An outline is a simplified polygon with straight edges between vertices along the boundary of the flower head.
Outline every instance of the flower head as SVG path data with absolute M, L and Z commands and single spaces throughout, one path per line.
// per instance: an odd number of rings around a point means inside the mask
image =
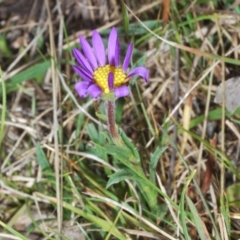
M 127 96 L 129 95 L 129 90 L 126 84 L 133 76 L 141 76 L 147 82 L 149 77 L 148 76 L 148 71 L 145 67 L 141 66 L 137 67 L 133 69 L 127 73 L 133 49 L 133 45 L 131 42 L 128 47 L 127 52 L 122 65 L 120 65 L 120 45 L 118 39 L 116 28 L 112 28 L 108 39 L 107 60 L 106 57 L 105 50 L 103 42 L 101 37 L 98 32 L 94 29 L 92 36 L 92 48 L 89 44 L 85 38 L 81 36 L 79 37 L 81 46 L 82 48 L 82 52 L 75 48 L 73 49 L 73 53 L 76 60 L 78 64 L 72 67 L 76 73 L 81 77 L 82 81 L 76 83 L 75 88 L 78 93 L 80 97 L 86 97 L 88 94 L 94 98 L 98 98 L 102 94 L 106 94 L 113 92 L 116 98 Z

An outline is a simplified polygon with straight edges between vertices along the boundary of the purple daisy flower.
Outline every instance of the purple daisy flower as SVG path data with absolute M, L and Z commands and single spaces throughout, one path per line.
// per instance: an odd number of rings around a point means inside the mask
M 82 48 L 82 52 L 75 48 L 73 49 L 73 53 L 78 65 L 73 66 L 73 68 L 77 74 L 81 77 L 82 81 L 76 83 L 75 88 L 79 95 L 79 96 L 83 98 L 87 96 L 87 94 L 94 98 L 98 98 L 102 94 L 107 94 L 113 91 L 116 98 L 127 96 L 129 95 L 129 89 L 127 85 L 128 80 L 135 76 L 141 76 L 147 82 L 149 77 L 148 75 L 148 71 L 145 67 L 141 66 L 137 67 L 133 69 L 128 73 L 127 72 L 131 57 L 133 49 L 133 44 L 131 43 L 129 44 L 126 55 L 123 62 L 122 66 L 120 66 L 120 45 L 118 39 L 116 28 L 112 28 L 109 36 L 108 43 L 107 60 L 106 57 L 105 50 L 103 42 L 101 37 L 98 32 L 94 29 L 92 36 L 92 43 L 93 49 L 89 44 L 85 38 L 81 36 L 79 37 L 81 46 Z

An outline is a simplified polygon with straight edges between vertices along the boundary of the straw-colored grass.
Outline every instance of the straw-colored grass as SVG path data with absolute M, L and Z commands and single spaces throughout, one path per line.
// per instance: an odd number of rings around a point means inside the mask
M 42 1 L 10 1 L 2 0 L 0 4 L 0 156 L 1 169 L 0 176 L 0 239 L 106 239 L 239 239 L 240 234 L 239 143 L 240 139 L 239 126 L 240 101 L 237 97 L 240 91 L 240 83 L 230 90 L 226 82 L 230 78 L 239 78 L 239 23 L 240 3 L 227 1 L 173 1 L 167 0 L 115 1 L 48 0 Z M 80 99 L 74 89 L 74 83 L 80 80 L 71 67 L 74 63 L 72 47 L 80 48 L 78 36 L 82 35 L 90 40 L 93 28 L 102 35 L 106 46 L 110 28 L 117 27 L 123 56 L 130 41 L 134 43 L 132 65 L 145 65 L 149 70 L 150 75 L 149 84 L 137 79 L 130 80 L 131 96 L 117 100 L 116 119 L 120 134 L 128 149 L 114 145 L 107 131 L 104 101 L 89 98 Z M 226 96 L 222 95 L 220 105 L 213 101 L 222 82 L 223 91 L 231 91 Z M 235 101 L 235 113 L 224 107 L 231 99 Z

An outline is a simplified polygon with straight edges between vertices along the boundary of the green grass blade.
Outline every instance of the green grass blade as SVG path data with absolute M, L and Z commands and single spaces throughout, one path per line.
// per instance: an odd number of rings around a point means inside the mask
M 186 195 L 186 199 L 188 203 L 190 210 L 191 211 L 193 220 L 198 233 L 199 233 L 199 236 L 201 240 L 205 240 L 207 239 L 204 233 L 203 224 L 204 224 L 199 216 L 199 214 L 195 206 L 190 198 Z
M 49 68 L 50 66 L 50 61 L 45 61 L 38 63 L 18 73 L 7 81 L 6 84 L 7 93 L 13 92 L 19 88 L 19 84 L 20 84 L 25 81 L 32 79 L 34 79 L 38 82 L 41 82 L 43 78 L 43 76 Z M 0 87 L 0 95 L 1 97 L 3 93 L 3 89 L 1 85 Z
M 23 235 L 16 231 L 12 228 L 5 224 L 1 221 L 0 220 L 0 224 L 2 227 L 10 232 L 21 239 L 22 240 L 27 240 L 29 239 L 23 236 Z

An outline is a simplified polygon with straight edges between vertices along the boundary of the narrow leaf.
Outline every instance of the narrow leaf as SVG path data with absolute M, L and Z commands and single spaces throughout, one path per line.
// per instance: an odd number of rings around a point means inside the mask
M 155 182 L 155 176 L 156 168 L 158 161 L 160 157 L 163 153 L 168 147 L 166 146 L 164 147 L 158 148 L 157 147 L 155 151 L 151 156 L 149 165 L 150 179 L 154 184 Z
M 43 173 L 47 176 L 53 176 L 54 174 L 51 167 L 45 154 L 39 143 L 37 143 L 36 146 L 36 150 L 37 160 L 39 164 L 42 169 Z
M 157 191 L 150 186 L 149 186 L 147 181 L 143 181 L 142 179 L 139 179 L 137 182 L 138 187 L 146 201 L 151 210 L 156 216 L 160 216 L 160 214 L 159 210 L 160 210 L 158 206 L 157 195 L 158 195 Z
M 95 126 L 93 125 L 95 124 L 89 123 L 87 126 L 87 131 L 92 141 L 98 143 L 98 137 L 99 139 L 98 132 L 99 131 L 97 131 Z
M 20 84 L 25 81 L 33 79 L 39 79 L 39 77 L 46 73 L 46 72 L 50 66 L 50 61 L 43 61 L 45 62 L 38 63 L 28 68 L 17 74 L 7 81 L 6 84 L 7 93 L 9 93 L 18 89 L 18 84 Z M 2 86 L 0 86 L 0 97 L 2 94 Z M 42 80 L 42 77 L 41 78 Z
M 137 161 L 138 162 L 140 161 L 140 157 L 138 152 L 136 148 L 129 138 L 126 136 L 125 132 L 121 129 L 119 129 L 120 135 L 123 141 L 132 153 L 135 158 Z
M 107 149 L 105 149 L 107 153 L 112 155 L 118 159 L 122 162 L 130 161 L 128 160 L 131 159 L 132 154 L 130 150 L 129 149 L 125 147 L 121 147 L 113 145 L 107 145 L 109 146 L 105 148 Z
M 211 239 L 208 234 L 206 228 L 205 224 L 203 222 L 199 216 L 198 212 L 191 199 L 186 195 L 186 199 L 188 203 L 190 210 L 192 213 L 193 220 L 195 223 L 196 228 L 199 234 L 200 239 L 205 240 L 209 239 L 209 240 Z
M 10 232 L 17 237 L 22 240 L 28 240 L 28 238 L 26 238 L 21 234 L 12 228 L 1 221 L 0 222 L 0 226 L 2 226 L 2 227 Z
M 124 170 L 119 170 L 119 171 L 109 176 L 109 180 L 107 184 L 106 188 L 108 188 L 114 184 L 116 184 L 120 182 L 121 181 L 128 179 L 134 179 L 134 177 L 133 172 L 127 169 L 122 169 Z
M 128 36 L 129 32 L 129 20 L 128 11 L 125 5 L 123 0 L 121 1 L 122 5 L 122 12 L 123 24 L 123 28 L 126 35 Z

